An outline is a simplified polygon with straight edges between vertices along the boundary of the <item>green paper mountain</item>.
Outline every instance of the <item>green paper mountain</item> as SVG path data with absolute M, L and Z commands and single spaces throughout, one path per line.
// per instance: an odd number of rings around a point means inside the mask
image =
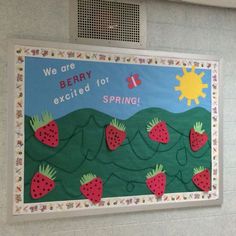
M 105 127 L 115 118 L 92 109 L 84 109 L 73 112 L 55 121 L 59 129 L 59 145 L 55 148 L 49 147 L 41 143 L 34 137 L 34 133 L 30 125 L 30 117 L 25 116 L 25 142 L 24 203 L 85 199 L 80 191 L 80 179 L 84 174 L 91 173 L 102 178 L 103 182 L 103 197 L 109 197 L 130 196 L 151 194 L 150 190 L 146 187 L 146 174 L 154 168 L 158 164 L 162 164 L 166 172 L 167 181 L 165 193 L 186 192 L 190 192 L 198 190 L 192 182 L 193 170 L 196 167 L 203 166 L 211 170 L 211 113 L 202 108 L 195 108 L 183 113 L 171 113 L 162 109 L 155 108 L 151 108 L 140 111 L 128 119 L 121 121 L 126 127 L 127 136 L 122 145 L 114 151 L 109 150 L 106 143 L 105 132 Z M 42 164 L 51 166 L 56 169 L 55 189 L 42 198 L 37 200 L 33 200 L 30 195 L 30 182 L 34 175 Z M 147 123 L 156 117 L 166 122 L 170 137 L 169 144 L 160 144 L 149 139 L 146 127 Z M 192 152 L 189 143 L 189 133 L 194 124 L 199 121 L 203 123 L 203 127 L 208 135 L 209 139 L 207 143 L 197 152 Z

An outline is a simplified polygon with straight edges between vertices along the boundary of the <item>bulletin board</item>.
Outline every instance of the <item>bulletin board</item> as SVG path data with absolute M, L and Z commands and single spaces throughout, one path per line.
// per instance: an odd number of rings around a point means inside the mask
M 220 146 L 220 111 L 219 60 L 209 56 L 111 48 L 21 40 L 12 42 L 9 51 L 9 86 L 11 91 L 9 101 L 9 157 L 11 178 L 10 203 L 11 215 L 18 218 L 53 215 L 85 215 L 157 209 L 220 204 L 222 200 L 221 182 L 222 178 Z

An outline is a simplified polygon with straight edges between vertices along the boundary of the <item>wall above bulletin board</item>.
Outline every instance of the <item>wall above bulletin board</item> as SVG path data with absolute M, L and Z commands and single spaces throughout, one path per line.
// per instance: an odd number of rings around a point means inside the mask
M 9 56 L 9 88 L 11 92 L 9 100 L 9 154 L 11 178 L 9 191 L 10 197 L 10 215 L 15 219 L 27 219 L 87 215 L 181 207 L 217 205 L 222 203 L 222 157 L 220 150 L 220 111 L 219 60 L 209 56 L 126 49 L 110 48 L 21 40 L 15 40 L 10 43 Z

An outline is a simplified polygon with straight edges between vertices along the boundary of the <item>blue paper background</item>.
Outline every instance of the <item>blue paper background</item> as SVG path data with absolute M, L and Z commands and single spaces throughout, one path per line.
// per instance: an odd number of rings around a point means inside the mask
M 147 108 L 153 107 L 162 108 L 168 111 L 178 113 L 186 111 L 198 106 L 207 109 L 209 112 L 211 108 L 211 71 L 206 69 L 197 69 L 194 71 L 198 74 L 203 71 L 205 74 L 201 81 L 208 84 L 208 88 L 202 90 L 206 94 L 206 98 L 199 97 L 200 104 L 197 106 L 193 100 L 191 106 L 187 106 L 187 101 L 185 98 L 181 101 L 177 100 L 181 91 L 175 91 L 174 87 L 179 85 L 179 81 L 176 79 L 176 75 L 183 76 L 182 68 L 145 65 L 123 64 L 103 62 L 82 61 L 59 59 L 55 59 L 31 57 L 26 57 L 25 64 L 25 115 L 32 116 L 47 111 L 51 112 L 54 118 L 58 118 L 66 115 L 75 110 L 86 108 L 92 108 L 99 111 L 120 119 L 126 119 L 133 115 L 137 112 Z M 111 96 L 134 97 L 140 97 L 140 105 L 116 104 L 104 104 L 102 100 L 104 95 Z M 74 89 L 84 88 L 89 82 L 90 92 L 78 96 L 68 101 L 55 105 L 53 102 L 54 98 L 62 96 Z M 59 85 L 60 81 L 91 70 L 91 79 L 74 84 L 73 86 L 61 89 Z M 129 89 L 127 79 L 131 74 L 138 74 L 143 84 L 133 89 Z M 57 68 L 58 74 L 45 77 L 43 72 L 43 68 Z M 75 63 L 75 69 L 64 73 L 60 71 L 61 66 L 65 65 Z M 109 83 L 101 87 L 97 87 L 96 80 L 105 78 L 109 77 Z

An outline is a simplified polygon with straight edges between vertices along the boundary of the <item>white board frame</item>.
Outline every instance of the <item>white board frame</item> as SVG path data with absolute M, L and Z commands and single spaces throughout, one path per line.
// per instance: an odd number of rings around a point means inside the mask
M 221 82 L 221 71 L 220 67 L 222 61 L 218 58 L 214 56 L 165 52 L 157 51 L 133 49 L 110 48 L 97 46 L 51 42 L 17 39 L 13 39 L 9 41 L 8 56 L 8 123 L 7 127 L 8 139 L 8 181 L 8 217 L 10 221 L 18 221 L 33 220 L 57 218 L 91 215 L 131 212 L 139 211 L 156 210 L 189 207 L 211 206 L 216 205 L 221 205 L 223 200 L 223 175 L 222 160 L 223 156 L 222 149 L 223 146 L 222 141 L 223 134 L 222 123 L 223 118 L 222 115 L 222 89 L 220 84 Z M 13 214 L 14 210 L 14 184 L 15 156 L 15 121 L 16 123 L 15 114 L 16 111 L 15 106 L 16 93 L 15 56 L 15 46 L 28 47 L 52 48 L 64 50 L 76 50 L 90 52 L 120 54 L 130 56 L 135 55 L 152 57 L 153 56 L 183 59 L 192 59 L 206 61 L 215 61 L 218 65 L 218 125 L 218 158 L 218 168 L 219 172 L 218 189 L 218 196 L 213 200 L 207 200 L 207 199 L 195 201 L 175 201 L 158 204 L 132 205 L 126 206 L 83 209 L 67 211 L 44 213 Z

